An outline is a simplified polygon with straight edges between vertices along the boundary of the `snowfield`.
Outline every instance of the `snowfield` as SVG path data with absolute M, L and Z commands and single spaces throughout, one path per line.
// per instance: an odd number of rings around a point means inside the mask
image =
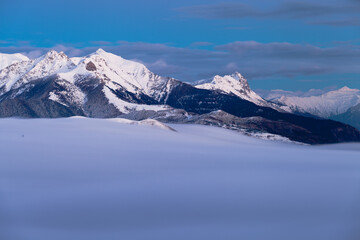
M 76 117 L 60 119 L 0 119 L 0 239 L 9 240 L 144 240 L 243 240 L 360 240 L 360 144 L 344 144 L 332 146 L 305 146 L 288 143 L 262 140 L 245 136 L 233 131 L 214 127 L 195 125 L 165 125 L 150 121 L 137 122 L 119 119 L 91 119 Z

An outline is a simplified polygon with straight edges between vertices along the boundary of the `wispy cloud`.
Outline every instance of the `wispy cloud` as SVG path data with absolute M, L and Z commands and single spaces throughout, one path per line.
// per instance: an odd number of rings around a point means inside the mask
M 95 51 L 100 47 L 108 51 L 128 59 L 134 60 L 143 63 L 156 73 L 167 76 L 171 76 L 189 82 L 210 77 L 217 74 L 227 74 L 238 70 L 250 79 L 258 79 L 282 77 L 293 78 L 297 77 L 327 74 L 333 73 L 337 74 L 348 73 L 360 74 L 360 46 L 350 44 L 344 45 L 335 45 L 331 47 L 322 47 L 306 44 L 294 44 L 283 42 L 262 43 L 253 41 L 239 41 L 221 45 L 215 45 L 205 49 L 200 49 L 192 47 L 186 48 L 181 48 L 159 43 L 129 42 L 122 42 L 121 44 L 76 48 L 71 46 L 61 45 L 57 45 L 52 48 L 58 51 L 63 51 L 70 56 L 83 56 Z M 32 57 L 37 57 L 49 50 L 49 48 L 38 48 L 27 46 L 21 47 L 0 47 L 0 52 L 20 52 Z
M 360 19 L 358 18 L 353 18 L 351 19 L 347 19 L 333 20 L 317 21 L 309 22 L 309 24 L 320 25 L 338 26 L 360 26 Z
M 9 41 L 1 40 L 0 39 L 0 44 L 9 44 L 10 42 Z
M 110 45 L 114 43 L 107 41 L 106 41 L 91 41 L 90 43 L 94 45 Z
M 332 2 L 326 3 L 298 1 L 285 1 L 278 5 L 273 6 L 266 9 L 261 9 L 247 4 L 236 2 L 220 3 L 214 4 L 198 5 L 179 8 L 176 10 L 183 13 L 189 17 L 193 17 L 209 19 L 239 19 L 250 18 L 273 19 L 300 19 L 310 24 L 315 24 L 341 26 L 358 26 L 358 19 L 351 18 L 360 14 L 360 1 L 354 0 L 347 0 L 336 4 Z M 336 21 L 332 19 L 334 16 L 338 18 Z
M 242 3 L 216 3 L 218 4 L 200 5 L 193 6 L 178 8 L 177 10 L 181 12 L 185 13 L 191 16 L 203 18 L 215 18 L 222 19 L 220 18 L 227 19 L 241 18 L 252 17 L 258 17 L 262 15 L 262 13 L 250 6 Z

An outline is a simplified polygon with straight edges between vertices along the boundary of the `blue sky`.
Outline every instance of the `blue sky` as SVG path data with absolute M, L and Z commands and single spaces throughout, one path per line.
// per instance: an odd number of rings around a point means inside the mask
M 196 0 L 168 1 L 155 0 L 151 1 L 139 0 L 126 1 L 104 0 L 100 1 L 84 0 L 51 0 L 0 0 L 0 52 L 21 52 L 31 57 L 37 57 L 51 48 L 64 52 L 71 56 L 82 56 L 94 51 L 99 47 L 127 58 L 142 62 L 158 74 L 175 77 L 183 81 L 189 82 L 210 77 L 216 74 L 225 74 L 239 71 L 250 80 L 250 85 L 254 88 L 267 89 L 306 90 L 312 88 L 325 88 L 331 86 L 345 86 L 360 88 L 360 0 L 352 0 L 284 1 L 280 0 L 268 1 L 261 0 L 243 1 Z

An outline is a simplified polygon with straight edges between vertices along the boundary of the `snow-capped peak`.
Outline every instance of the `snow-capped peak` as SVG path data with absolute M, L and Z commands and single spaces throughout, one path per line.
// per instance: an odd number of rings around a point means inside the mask
M 12 88 L 16 88 L 22 84 L 27 82 L 62 72 L 66 72 L 75 67 L 75 64 L 62 52 L 59 53 L 54 50 L 50 50 L 45 54 L 34 60 L 23 61 L 12 64 L 6 68 L 0 71 L 0 88 L 5 85 L 5 90 L 8 91 Z
M 63 62 L 70 63 L 71 61 L 65 53 L 61 51 L 62 52 L 58 52 L 54 50 L 50 50 L 45 54 L 36 59 L 35 60 L 36 63 L 43 61 L 44 64 L 55 63 L 60 62 L 58 61 Z
M 58 52 L 54 50 L 51 50 L 47 52 L 47 53 L 40 57 L 34 60 L 33 63 L 34 63 L 31 69 L 27 72 L 25 76 L 27 80 L 31 80 L 40 78 L 52 75 L 60 72 L 64 72 L 68 71 L 74 67 L 75 67 L 75 65 L 67 55 L 63 52 Z
M 358 91 L 358 89 L 352 89 L 346 86 L 343 87 L 339 89 L 338 90 L 338 91 L 343 92 L 354 91 Z
M 90 76 L 90 75 L 102 80 L 104 82 L 114 82 L 119 84 L 132 91 L 132 92 L 136 90 L 136 88 L 143 88 L 142 84 L 140 84 L 138 77 L 145 74 L 145 73 L 150 72 L 143 64 L 132 61 L 126 60 L 121 57 L 111 53 L 107 52 L 100 48 L 96 51 L 80 59 L 76 59 L 77 65 L 72 71 L 66 73 L 60 74 L 61 77 L 72 82 L 77 80 L 81 76 Z
M 36 59 L 24 61 L 17 64 L 12 64 L 8 69 L 0 70 L 0 88 L 6 86 L 2 90 L 3 93 L 17 87 L 26 82 L 56 74 L 59 78 L 67 81 L 73 83 L 89 77 L 98 79 L 109 88 L 114 90 L 120 88 L 123 90 L 136 94 L 145 94 L 157 99 L 165 96 L 162 90 L 166 88 L 169 78 L 165 78 L 157 75 L 148 70 L 144 64 L 135 61 L 127 60 L 114 54 L 107 52 L 100 48 L 96 51 L 84 57 L 68 58 L 65 53 L 52 50 Z
M 99 48 L 95 53 L 99 54 L 106 53 L 108 53 L 106 51 L 101 48 Z
M 102 49 L 98 49 L 97 51 L 86 56 L 81 59 L 76 59 L 77 65 L 74 69 L 68 72 L 59 74 L 60 77 L 69 81 L 74 82 L 87 76 L 91 76 L 101 80 L 110 88 L 114 89 L 120 86 L 128 91 L 136 94 L 142 92 L 156 98 L 155 93 L 155 89 L 160 85 L 166 84 L 167 78 L 164 78 L 157 75 L 148 70 L 145 65 L 137 62 L 125 59 L 117 55 L 107 52 Z
M 244 81 L 247 83 L 247 81 L 242 74 L 238 72 L 234 72 L 234 73 L 230 75 L 232 77 L 239 80 Z
M 101 48 L 99 48 L 99 49 L 85 57 L 98 56 L 102 57 L 104 60 L 108 62 L 109 61 L 120 63 L 126 62 L 127 61 L 135 63 L 137 63 L 132 61 L 126 60 L 120 56 L 106 51 Z
M 57 51 L 53 50 L 49 50 L 45 55 L 47 57 L 57 56 L 59 53 Z
M 219 90 L 226 93 L 230 94 L 230 93 L 240 97 L 243 98 L 248 98 L 251 96 L 248 96 L 251 91 L 251 90 L 247 81 L 240 73 L 236 72 L 234 74 L 222 76 L 218 75 L 215 76 L 211 79 L 206 82 L 203 81 L 201 84 L 196 85 L 197 89 L 198 88 L 213 90 Z
M 196 88 L 212 90 L 216 90 L 228 94 L 232 94 L 238 97 L 256 104 L 262 106 L 270 107 L 280 111 L 280 108 L 276 105 L 268 102 L 262 98 L 257 94 L 251 90 L 247 80 L 239 72 L 235 72 L 234 74 L 222 76 L 218 75 L 207 81 L 202 81 L 195 85 Z
M 0 70 L 14 63 L 23 61 L 27 61 L 30 59 L 24 55 L 19 53 L 11 54 L 0 53 Z
M 276 104 L 267 101 L 262 98 L 256 93 L 252 91 L 247 80 L 243 75 L 236 71 L 234 74 L 221 76 L 219 75 L 214 76 L 211 80 L 199 81 L 194 87 L 202 89 L 214 90 L 222 92 L 228 94 L 232 94 L 242 99 L 252 102 L 257 105 L 272 108 L 278 111 L 286 112 L 290 111 L 288 107 L 282 107 Z

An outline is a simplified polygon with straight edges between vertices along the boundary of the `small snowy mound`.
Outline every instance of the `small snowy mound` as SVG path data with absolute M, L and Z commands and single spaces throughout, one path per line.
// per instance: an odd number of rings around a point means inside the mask
M 153 119 L 147 119 L 140 121 L 136 122 L 136 124 L 141 125 L 153 126 L 158 128 L 172 131 L 176 131 L 176 130 L 170 127 L 163 123 Z
M 168 130 L 177 132 L 176 131 L 176 130 L 170 127 L 163 123 L 153 119 L 147 119 L 139 121 L 132 120 L 120 118 L 117 118 L 113 119 L 108 119 L 111 121 L 120 123 L 136 125 L 151 126 L 158 128 Z

